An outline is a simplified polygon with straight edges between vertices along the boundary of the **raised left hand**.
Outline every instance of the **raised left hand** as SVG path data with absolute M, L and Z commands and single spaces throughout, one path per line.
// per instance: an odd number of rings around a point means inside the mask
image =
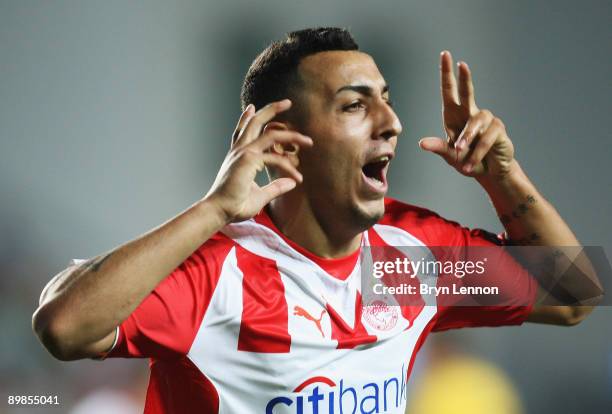
M 422 149 L 438 154 L 450 165 L 463 175 L 478 178 L 503 178 L 510 172 L 514 163 L 514 147 L 506 132 L 503 122 L 487 109 L 481 110 L 476 106 L 470 69 L 465 62 L 458 62 L 458 86 L 454 74 L 452 57 L 449 51 L 443 51 L 440 58 L 440 71 L 443 119 L 444 128 L 448 139 L 433 137 L 426 137 L 420 140 L 419 145 Z

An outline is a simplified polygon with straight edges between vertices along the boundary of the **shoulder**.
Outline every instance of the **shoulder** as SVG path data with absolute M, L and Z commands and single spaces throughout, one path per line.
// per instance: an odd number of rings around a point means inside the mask
M 459 224 L 445 219 L 435 212 L 425 208 L 410 204 L 391 198 L 385 198 L 385 211 L 384 215 L 378 224 L 394 226 L 409 229 L 435 228 L 436 227 L 450 225 L 457 225 Z
M 470 231 L 457 222 L 443 218 L 438 213 L 422 207 L 410 204 L 391 198 L 385 198 L 385 212 L 383 217 L 379 220 L 378 225 L 385 225 L 399 228 L 413 235 L 424 242 L 429 245 L 451 245 L 455 244 L 457 240 L 466 231 Z
M 197 251 L 206 250 L 211 250 L 215 251 L 222 250 L 227 250 L 235 245 L 235 241 L 231 238 L 226 235 L 221 231 L 219 231 L 214 234 L 205 242 L 201 245 Z
M 236 243 L 232 239 L 221 232 L 217 232 L 201 245 L 183 262 L 182 267 L 199 267 L 216 268 L 221 266 Z
M 383 217 L 379 222 L 380 224 L 395 225 L 433 224 L 442 218 L 436 213 L 425 208 L 410 204 L 391 198 L 385 198 L 385 212 Z

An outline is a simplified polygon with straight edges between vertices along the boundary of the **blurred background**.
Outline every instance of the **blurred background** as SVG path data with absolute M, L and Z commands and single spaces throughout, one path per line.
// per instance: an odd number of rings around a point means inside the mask
M 391 196 L 432 209 L 450 219 L 498 232 L 502 229 L 485 194 L 476 183 L 451 171 L 438 157 L 420 151 L 416 143 L 421 136 L 442 134 L 437 64 L 440 50 L 447 49 L 472 67 L 478 105 L 491 110 L 504 120 L 523 168 L 570 224 L 584 245 L 612 246 L 612 212 L 610 105 L 612 62 L 610 55 L 612 3 L 608 1 L 343 1 L 326 2 L 180 1 L 0 1 L 0 404 L 0 413 L 141 413 L 148 372 L 147 360 L 84 361 L 65 363 L 52 360 L 31 332 L 31 317 L 44 284 L 73 258 L 86 258 L 102 253 L 170 218 L 206 193 L 226 152 L 229 138 L 240 112 L 239 93 L 243 75 L 260 50 L 285 32 L 311 26 L 340 26 L 349 27 L 363 50 L 373 55 L 391 87 L 391 94 L 404 127 L 390 179 Z M 612 321 L 610 308 L 599 308 L 583 324 L 569 329 L 526 324 L 522 327 L 466 330 L 434 335 L 420 354 L 411 383 L 410 406 L 413 413 L 505 412 L 548 413 L 612 413 Z M 6 404 L 8 395 L 58 395 L 60 406 L 18 408 Z M 457 401 L 452 407 L 433 407 L 431 389 L 436 390 L 434 400 Z M 483 402 L 465 401 L 467 393 L 483 395 Z

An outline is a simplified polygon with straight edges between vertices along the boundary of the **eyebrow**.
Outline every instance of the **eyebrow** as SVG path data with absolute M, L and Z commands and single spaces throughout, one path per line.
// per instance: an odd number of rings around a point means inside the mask
M 347 90 L 356 92 L 369 97 L 373 96 L 374 92 L 373 88 L 369 86 L 365 85 L 347 85 L 340 88 L 336 91 L 336 95 L 343 91 Z M 386 83 L 381 90 L 381 95 L 389 91 L 389 87 Z

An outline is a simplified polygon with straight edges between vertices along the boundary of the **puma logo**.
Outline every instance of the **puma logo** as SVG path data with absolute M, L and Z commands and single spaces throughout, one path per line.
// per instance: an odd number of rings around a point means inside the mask
M 324 334 L 321 327 L 321 321 L 323 317 L 323 316 L 326 312 L 326 310 L 322 310 L 321 313 L 320 317 L 317 319 L 311 315 L 308 311 L 299 306 L 294 306 L 294 315 L 303 317 L 308 320 L 314 322 L 317 328 L 324 338 Z

